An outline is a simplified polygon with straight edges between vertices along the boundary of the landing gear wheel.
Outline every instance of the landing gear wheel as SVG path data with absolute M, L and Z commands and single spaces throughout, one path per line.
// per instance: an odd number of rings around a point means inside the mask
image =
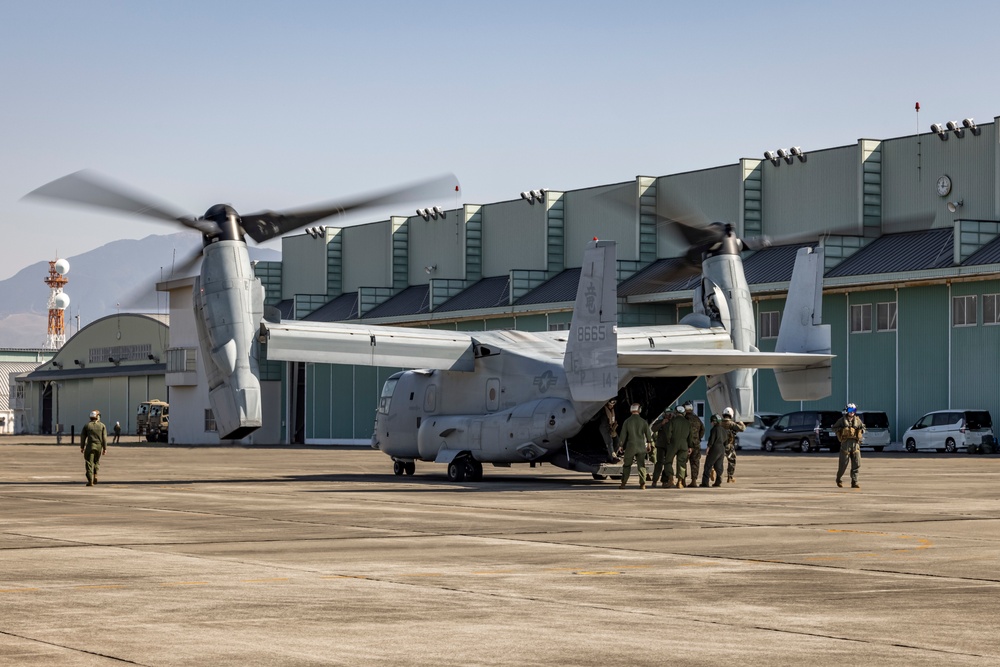
M 404 473 L 408 476 L 413 476 L 415 472 L 415 462 L 410 461 L 403 464 L 403 469 Z
M 465 466 L 465 474 L 467 479 L 471 481 L 481 481 L 483 477 L 483 468 L 480 462 L 470 457 L 471 458 L 466 459 Z
M 994 453 L 994 447 L 991 443 L 987 442 L 981 445 L 979 451 L 983 454 L 989 455 Z
M 398 460 L 393 460 L 393 471 L 394 475 L 399 476 L 403 476 L 405 468 L 405 463 Z
M 449 481 L 454 482 L 460 482 L 465 480 L 466 476 L 466 467 L 464 461 L 459 459 L 457 459 L 448 464 L 447 475 Z
M 596 473 L 592 473 L 592 477 L 596 480 L 601 481 L 608 479 L 608 475 L 603 475 Z
M 811 451 L 810 443 L 808 438 L 803 438 L 799 445 L 799 450 L 803 453 L 807 453 Z
M 914 453 L 917 451 L 916 445 L 914 439 L 911 438 L 906 441 L 905 446 L 907 452 Z
M 950 453 L 956 453 L 957 449 L 955 441 L 951 438 L 947 438 L 945 445 L 945 452 Z
M 884 447 L 882 446 L 875 446 L 873 448 L 875 452 L 882 452 L 884 449 Z
M 768 452 L 773 452 L 775 448 L 773 441 L 772 441 L 768 439 L 764 442 L 763 449 Z

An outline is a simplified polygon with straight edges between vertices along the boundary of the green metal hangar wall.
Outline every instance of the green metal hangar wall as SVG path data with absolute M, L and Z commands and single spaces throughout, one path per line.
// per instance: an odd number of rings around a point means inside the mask
M 764 159 L 743 158 L 735 164 L 572 191 L 537 191 L 519 199 L 483 205 L 465 205 L 434 216 L 428 212 L 345 228 L 326 227 L 283 239 L 282 262 L 258 262 L 256 272 L 266 286 L 267 304 L 278 308 L 285 319 L 418 326 L 472 331 L 503 328 L 541 330 L 567 327 L 585 243 L 594 236 L 618 241 L 620 323 L 625 326 L 675 323 L 690 310 L 692 281 L 662 281 L 683 251 L 670 227 L 657 221 L 695 211 L 708 220 L 732 222 L 742 236 L 825 235 L 824 321 L 832 325 L 835 359 L 832 397 L 808 404 L 783 402 L 770 371 L 757 373 L 758 409 L 779 412 L 806 407 L 839 409 L 848 400 L 889 414 L 895 437 L 927 410 L 968 407 L 999 410 L 1000 328 L 1000 268 L 1000 142 L 996 120 L 978 127 L 885 139 L 860 139 L 857 144 Z M 282 442 L 334 443 L 368 441 L 381 383 L 398 369 L 264 362 L 261 379 L 280 383 L 280 400 L 265 406 L 265 419 L 280 420 Z M 772 247 L 743 257 L 758 315 L 758 348 L 772 350 L 797 247 Z M 697 381 L 684 396 L 704 400 L 704 380 Z
M 89 324 L 77 333 L 48 361 L 32 372 L 17 378 L 23 400 L 24 433 L 57 433 L 60 426 L 67 435 L 75 424 L 77 434 L 93 409 L 100 410 L 103 422 L 109 427 L 119 420 L 124 433 L 135 433 L 136 410 L 139 403 L 153 398 L 167 400 L 167 389 L 164 380 L 164 360 L 169 341 L 169 330 L 166 316 L 139 314 L 122 314 L 104 317 Z

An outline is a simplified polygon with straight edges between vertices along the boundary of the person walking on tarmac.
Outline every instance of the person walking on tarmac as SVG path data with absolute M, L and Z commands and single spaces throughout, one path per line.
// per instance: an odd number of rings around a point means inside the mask
M 688 453 L 692 446 L 692 428 L 690 422 L 684 418 L 685 408 L 679 404 L 676 408 L 677 415 L 669 421 L 665 429 L 661 428 L 666 446 L 666 450 L 663 463 L 665 476 L 669 476 L 672 466 L 674 469 L 674 475 L 665 486 L 673 488 L 685 488 L 685 482 Z M 661 463 L 658 457 L 657 468 Z
M 729 436 L 725 448 L 725 455 L 728 462 L 727 467 L 727 483 L 735 483 L 736 453 L 736 433 L 745 431 L 745 425 L 741 422 L 735 421 L 733 408 L 727 407 L 723 410 L 722 422 L 729 431 Z
M 709 434 L 704 469 L 701 480 L 700 487 L 707 488 L 711 486 L 721 486 L 723 468 L 725 457 L 725 447 L 728 442 L 731 431 L 728 427 L 723 425 L 719 415 L 712 415 L 711 419 L 712 427 Z M 710 479 L 715 482 L 710 485 Z
M 685 412 L 684 416 L 691 425 L 694 444 L 688 453 L 688 459 L 690 470 L 691 479 L 690 484 L 692 488 L 697 486 L 701 460 L 701 440 L 705 434 L 705 429 L 704 422 L 694 412 L 694 407 L 692 401 L 685 401 L 684 406 Z
M 631 414 L 622 425 L 620 440 L 620 449 L 623 450 L 621 488 L 626 488 L 632 465 L 634 460 L 637 469 L 640 489 L 646 489 L 646 477 L 645 456 L 652 444 L 652 433 L 649 425 L 640 415 L 640 406 L 637 402 L 631 405 Z
M 96 485 L 98 480 L 97 475 L 101 456 L 106 453 L 107 437 L 107 430 L 105 425 L 99 421 L 100 413 L 95 410 L 90 413 L 90 420 L 81 430 L 81 451 L 85 458 L 85 468 L 88 486 Z
M 860 446 L 863 440 L 866 429 L 862 420 L 857 415 L 857 406 L 853 403 L 849 403 L 846 407 L 844 415 L 834 424 L 833 429 L 840 443 L 839 465 L 836 480 L 837 487 L 843 487 L 842 479 L 849 461 L 851 465 L 851 487 L 859 490 L 858 475 L 861 461 Z
M 120 439 L 121 429 L 120 421 L 116 421 L 116 422 L 113 428 L 114 435 L 113 440 L 113 444 L 118 444 Z

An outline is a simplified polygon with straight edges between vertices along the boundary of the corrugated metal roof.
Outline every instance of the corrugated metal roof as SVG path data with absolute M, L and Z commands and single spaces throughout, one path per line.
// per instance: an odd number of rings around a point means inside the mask
M 800 248 L 815 246 L 815 243 L 810 243 L 764 248 L 754 253 L 743 260 L 745 276 L 749 285 L 790 281 L 797 252 Z
M 951 267 L 953 263 L 953 228 L 941 228 L 922 231 L 886 235 L 876 239 L 837 266 L 826 273 L 826 277 L 852 276 L 924 270 Z
M 286 299 L 276 304 L 276 307 L 280 312 L 282 320 L 294 319 L 294 299 Z
M 617 296 L 626 297 L 645 294 L 674 292 L 693 288 L 699 279 L 697 275 L 678 278 L 672 276 L 677 268 L 685 263 L 684 258 L 667 258 L 660 259 L 618 285 Z
M 69 369 L 37 370 L 31 372 L 25 377 L 29 381 L 82 379 L 96 377 L 119 377 L 153 375 L 164 375 L 166 371 L 166 363 L 146 364 L 78 368 Z
M 509 276 L 497 276 L 499 277 L 484 278 L 435 309 L 435 312 L 445 312 L 509 306 Z
M 962 264 L 964 266 L 969 266 L 1000 263 L 1000 238 L 997 238 L 982 247 L 966 259 Z
M 364 318 L 394 317 L 423 314 L 429 312 L 429 285 L 417 285 L 406 288 L 398 294 L 392 297 L 367 313 Z
M 339 322 L 358 318 L 358 293 L 356 292 L 342 294 L 318 309 L 301 319 L 305 321 L 326 322 Z
M 552 303 L 575 301 L 581 270 L 580 268 L 564 270 L 546 282 L 527 293 L 517 301 L 516 305 Z

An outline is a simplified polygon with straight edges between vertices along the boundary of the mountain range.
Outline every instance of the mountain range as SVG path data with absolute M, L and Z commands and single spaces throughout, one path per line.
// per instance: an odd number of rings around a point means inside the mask
M 139 240 L 128 239 L 114 241 L 82 254 L 66 257 L 71 267 L 66 277 L 69 281 L 64 290 L 71 300 L 65 314 L 67 338 L 91 321 L 119 312 L 167 312 L 167 294 L 155 292 L 155 283 L 170 276 L 175 262 L 180 263 L 201 245 L 201 237 L 185 232 L 166 235 L 151 235 Z M 0 282 L 0 348 L 40 348 L 47 338 L 47 316 L 50 288 L 44 283 L 49 271 L 48 262 L 39 262 L 23 269 L 11 277 Z M 250 246 L 250 260 L 276 261 L 280 259 L 280 251 Z

